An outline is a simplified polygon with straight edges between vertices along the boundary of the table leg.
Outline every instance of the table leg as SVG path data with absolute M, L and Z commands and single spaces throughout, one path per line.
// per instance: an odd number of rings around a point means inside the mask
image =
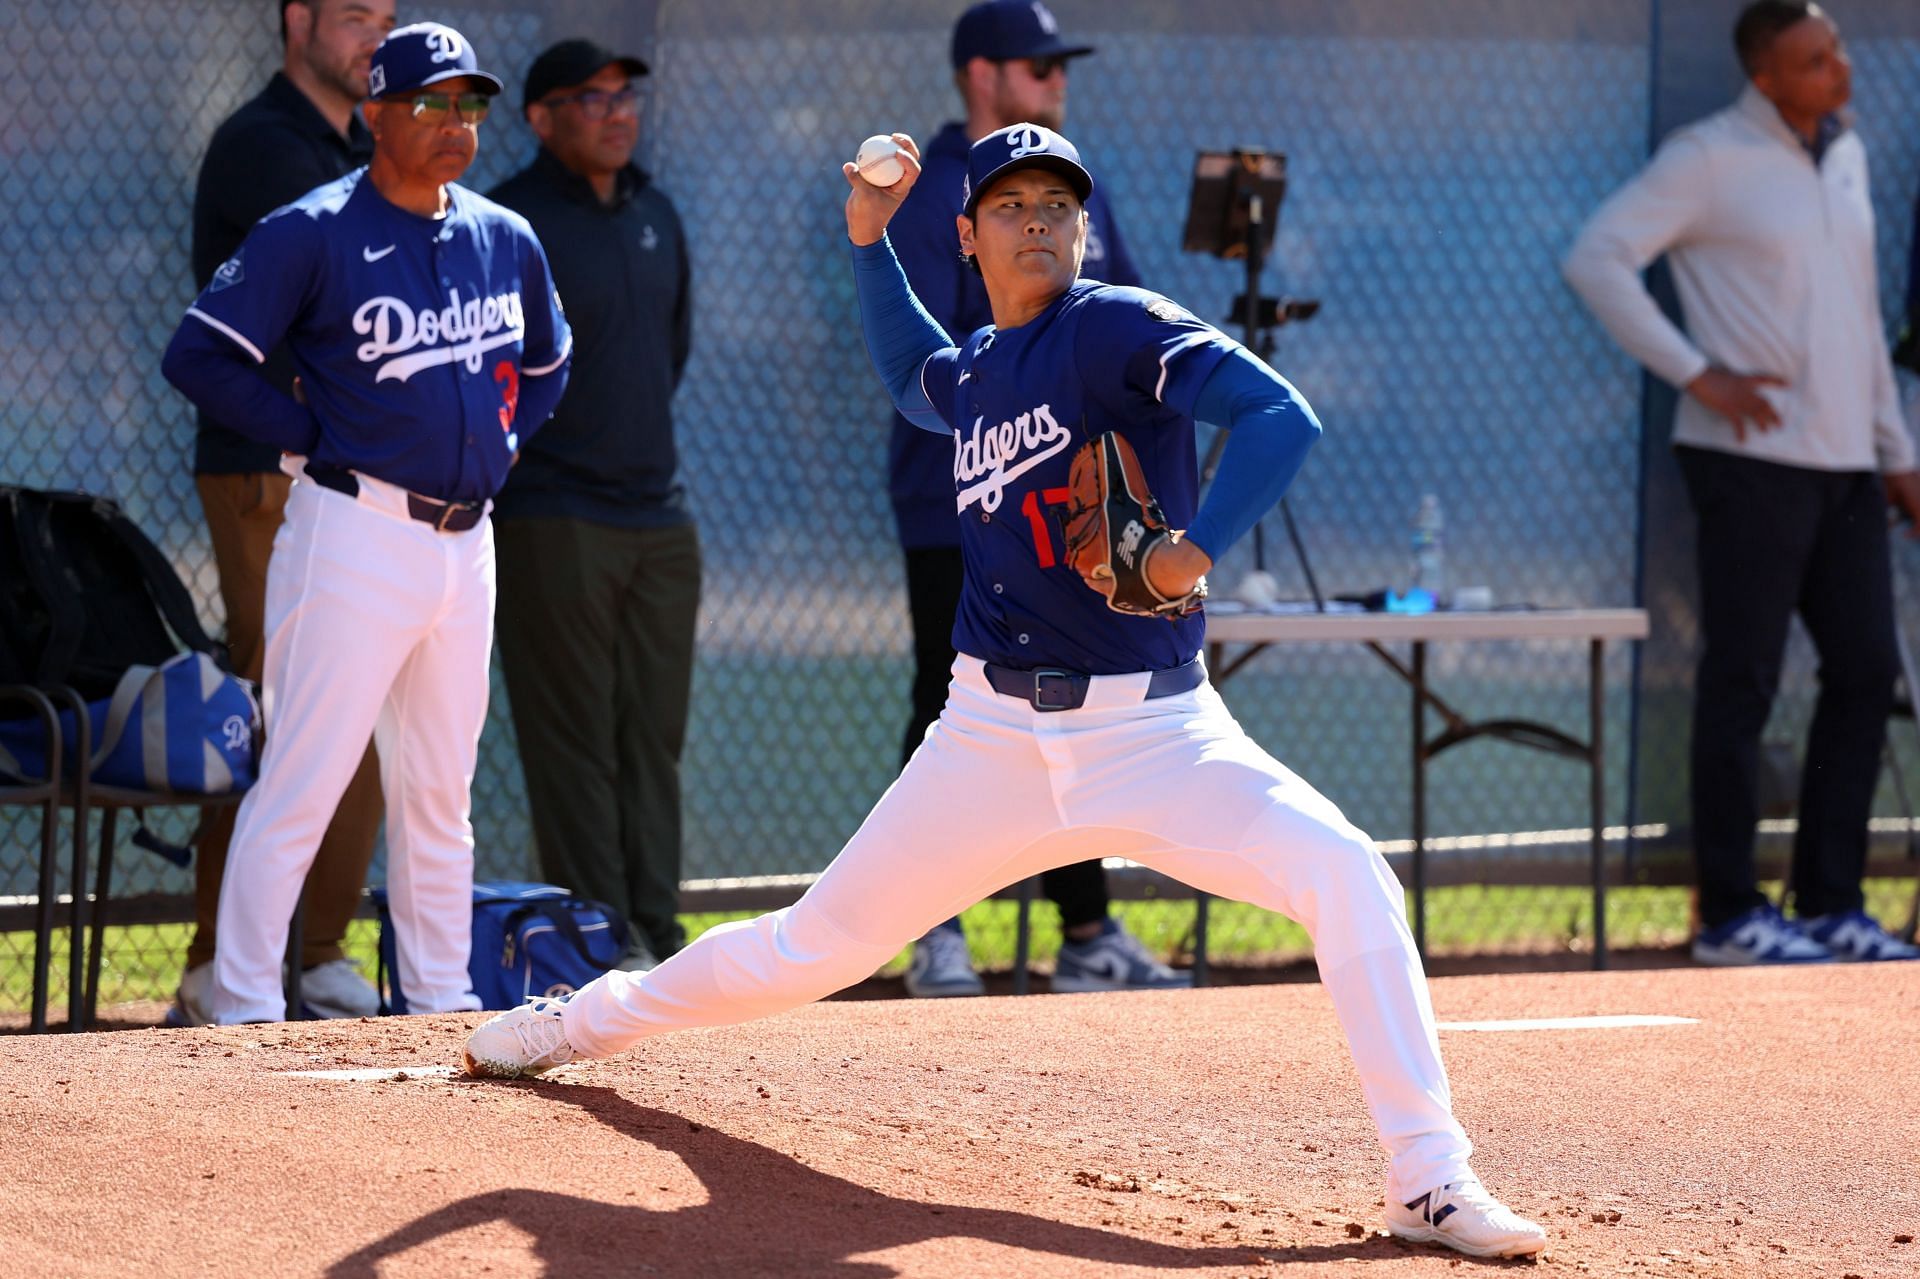
M 1590 732 L 1589 737 L 1591 848 L 1591 866 L 1593 890 L 1594 966 L 1595 970 L 1607 968 L 1606 917 L 1606 877 L 1604 837 L 1605 791 L 1604 706 L 1604 640 L 1594 639 L 1590 645 Z
M 86 960 L 90 949 L 87 943 L 90 918 L 90 903 L 88 879 L 88 844 L 85 827 L 85 812 L 83 808 L 76 811 L 76 821 L 82 828 L 75 838 L 71 869 L 70 950 L 69 963 L 68 1032 L 80 1031 L 85 1023 Z M 111 828 L 114 811 L 111 807 L 102 809 L 101 820 L 105 828 Z
M 1013 994 L 1024 995 L 1030 993 L 1029 963 L 1030 959 L 1030 919 L 1034 888 L 1034 878 L 1029 878 L 1021 882 L 1018 895 L 1016 938 L 1016 948 L 1013 978 Z
M 1193 986 L 1200 987 L 1207 985 L 1208 961 L 1208 934 L 1210 894 L 1196 890 L 1195 899 L 1196 907 L 1194 961 L 1192 968 Z
M 1418 955 L 1425 960 L 1425 856 L 1427 739 L 1425 731 L 1426 694 L 1425 681 L 1426 646 L 1424 641 L 1414 641 L 1412 648 L 1412 689 L 1413 693 L 1412 818 L 1414 916 L 1414 937 Z

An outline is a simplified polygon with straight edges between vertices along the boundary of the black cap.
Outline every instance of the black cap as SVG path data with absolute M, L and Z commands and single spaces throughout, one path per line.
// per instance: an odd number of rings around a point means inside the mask
M 973 144 L 969 151 L 967 172 L 963 184 L 963 212 L 971 218 L 980 197 L 1001 175 L 1028 168 L 1044 168 L 1065 177 L 1083 203 L 1091 193 L 1094 180 L 1082 164 L 1076 148 L 1063 136 L 1043 126 L 1022 122 L 990 133 Z
M 951 58 L 955 70 L 964 67 L 974 56 L 994 61 L 1042 57 L 1071 58 L 1094 53 L 1092 46 L 1069 45 L 1060 38 L 1054 16 L 1040 0 L 986 0 L 967 9 L 957 21 L 952 35 Z
M 536 58 L 527 73 L 523 106 L 529 106 L 541 100 L 554 90 L 582 84 L 609 65 L 618 65 L 631 77 L 643 76 L 649 73 L 648 64 L 636 57 L 618 54 L 594 41 L 582 38 L 562 41 L 550 47 Z

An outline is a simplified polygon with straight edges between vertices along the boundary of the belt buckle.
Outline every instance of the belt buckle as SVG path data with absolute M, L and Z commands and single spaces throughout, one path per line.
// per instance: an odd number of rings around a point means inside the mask
M 1040 668 L 1032 670 L 1033 690 L 1029 699 L 1036 711 L 1046 712 L 1070 710 L 1075 708 L 1073 674 L 1067 671 L 1053 668 Z M 1059 701 L 1050 701 L 1047 696 L 1049 687 L 1057 689 Z
M 458 509 L 454 503 L 449 502 L 443 505 L 439 514 L 432 525 L 436 532 L 446 532 L 447 523 Z

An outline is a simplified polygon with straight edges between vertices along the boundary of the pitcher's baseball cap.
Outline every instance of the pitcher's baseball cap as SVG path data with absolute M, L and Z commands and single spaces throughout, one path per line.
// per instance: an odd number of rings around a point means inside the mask
M 393 29 L 374 52 L 369 73 L 369 97 L 376 99 L 410 93 L 439 82 L 459 77 L 470 77 L 480 82 L 482 93 L 497 94 L 505 87 L 499 78 L 479 68 L 470 43 L 458 31 L 439 23 L 423 22 Z
M 1084 204 L 1093 187 L 1093 179 L 1081 163 L 1077 150 L 1064 136 L 1037 124 L 1019 123 L 990 133 L 973 144 L 969 152 L 967 172 L 963 185 L 963 213 L 971 218 L 980 195 L 1003 174 L 1026 168 L 1044 168 L 1064 176 Z
M 528 70 L 525 87 L 523 106 L 529 106 L 538 102 L 554 90 L 583 84 L 607 66 L 618 65 L 630 78 L 649 74 L 648 64 L 637 57 L 619 54 L 589 39 L 568 39 L 555 44 L 539 55 Z
M 1060 37 L 1053 15 L 1040 0 L 986 0 L 967 9 L 957 21 L 952 34 L 951 59 L 955 70 L 964 67 L 971 58 L 980 57 L 993 61 L 1042 57 L 1066 59 L 1094 53 L 1092 46 L 1066 44 Z

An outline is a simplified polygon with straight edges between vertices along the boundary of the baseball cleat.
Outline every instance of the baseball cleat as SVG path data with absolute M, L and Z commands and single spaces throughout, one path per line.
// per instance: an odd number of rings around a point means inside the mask
M 1077 993 L 1106 991 L 1183 989 L 1192 987 L 1192 973 L 1175 970 L 1155 959 L 1142 943 L 1113 918 L 1106 919 L 1101 934 L 1084 941 L 1064 941 L 1058 952 L 1050 989 L 1056 992 Z
M 905 983 L 909 995 L 918 998 L 961 997 L 984 995 L 984 983 L 974 970 L 963 929 L 956 921 L 948 921 L 931 930 L 916 943 Z
M 1515 1257 L 1535 1254 L 1545 1247 L 1546 1235 L 1543 1228 L 1513 1212 L 1490 1196 L 1479 1182 L 1472 1180 L 1446 1184 L 1405 1204 L 1390 1202 L 1385 1213 L 1388 1230 L 1393 1236 L 1414 1242 L 1437 1243 L 1475 1257 Z
M 537 998 L 488 1020 L 472 1032 L 462 1050 L 464 1069 L 469 1076 L 508 1079 L 532 1077 L 573 1060 L 576 1052 L 566 1038 L 561 1013 L 566 998 Z
M 1696 963 L 1713 966 L 1738 966 L 1819 963 L 1831 962 L 1834 957 L 1827 947 L 1812 938 L 1799 923 L 1786 919 L 1773 905 L 1761 905 L 1726 923 L 1698 934 L 1692 943 L 1691 954 Z

